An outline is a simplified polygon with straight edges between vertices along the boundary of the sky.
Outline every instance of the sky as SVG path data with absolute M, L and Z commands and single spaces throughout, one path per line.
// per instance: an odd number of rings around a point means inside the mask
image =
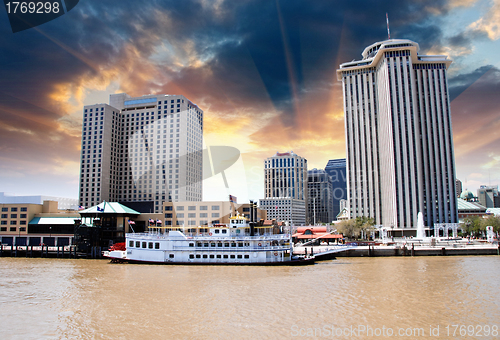
M 109 94 L 124 92 L 134 97 L 149 94 L 182 94 L 204 110 L 204 142 L 206 146 L 232 146 L 238 148 L 242 156 L 227 173 L 233 195 L 241 201 L 264 198 L 263 161 L 277 152 L 292 151 L 308 160 L 308 168 L 324 168 L 329 159 L 345 158 L 345 142 L 341 84 L 335 76 L 340 63 L 361 59 L 362 49 L 375 42 L 387 39 L 386 12 L 389 16 L 391 38 L 412 40 L 420 44 L 420 54 L 444 54 L 454 60 L 448 71 L 457 177 L 474 194 L 479 186 L 500 184 L 500 13 L 500 0 L 402 0 L 300 1 L 290 0 L 192 1 L 80 0 L 77 6 L 65 15 L 32 29 L 12 33 L 5 8 L 0 8 L 0 191 L 22 195 L 44 195 L 77 198 L 83 105 L 109 102 Z M 220 178 L 210 178 L 204 184 L 204 200 L 212 200 L 228 193 Z

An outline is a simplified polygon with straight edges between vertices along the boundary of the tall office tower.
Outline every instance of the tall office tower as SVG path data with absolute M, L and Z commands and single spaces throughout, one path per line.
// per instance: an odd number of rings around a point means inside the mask
M 458 179 L 456 179 L 455 182 L 456 196 L 459 197 L 460 197 L 461 194 L 463 190 L 462 187 L 462 182 Z
M 325 168 L 325 170 L 332 179 L 332 186 L 333 208 L 333 219 L 337 218 L 336 217 L 342 209 L 340 206 L 340 200 L 347 200 L 347 186 L 346 163 L 346 158 L 342 159 L 337 159 L 329 160 Z
M 202 163 L 203 111 L 182 95 L 149 95 L 133 98 L 125 94 L 112 94 L 110 98 L 110 105 L 104 104 L 88 105 L 84 107 L 79 198 L 79 204 L 86 207 L 98 204 L 104 200 L 135 204 L 141 207 L 143 212 L 161 212 L 163 201 L 202 201 Z
M 499 193 L 498 186 L 491 186 L 481 185 L 479 189 L 477 191 L 477 195 L 479 203 L 483 206 L 487 208 L 496 208 L 500 207 L 500 197 Z
M 268 212 L 268 219 L 275 219 L 278 221 L 285 221 L 292 225 L 305 224 L 306 218 L 306 208 L 305 203 L 307 199 L 307 160 L 297 155 L 293 152 L 277 153 L 273 156 L 265 159 L 265 199 L 260 199 L 260 207 Z
M 333 214 L 333 192 L 332 179 L 325 170 L 319 169 L 313 169 L 308 171 L 308 189 L 307 212 L 309 223 L 315 224 L 320 223 L 331 223 L 336 215 Z
M 338 80 L 342 80 L 344 104 L 347 157 L 348 191 L 351 217 L 364 216 L 373 217 L 377 223 L 396 230 L 416 227 L 418 211 L 423 213 L 425 225 L 432 226 L 436 223 L 458 223 L 457 204 L 455 189 L 455 167 L 451 120 L 446 71 L 451 62 L 446 56 L 438 55 L 428 56 L 418 55 L 419 45 L 413 41 L 391 39 L 368 46 L 362 53 L 364 59 L 342 64 L 337 71 Z

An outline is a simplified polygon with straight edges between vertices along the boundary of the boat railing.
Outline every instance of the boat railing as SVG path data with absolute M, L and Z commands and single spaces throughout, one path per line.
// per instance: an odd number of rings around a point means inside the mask
M 208 251 L 206 252 L 221 251 L 223 252 L 234 251 L 242 252 L 247 251 L 279 251 L 290 250 L 292 246 L 288 245 L 288 246 L 283 245 L 281 246 L 258 246 L 236 247 L 201 247 L 197 246 L 193 247 L 185 246 L 173 246 L 173 250 L 181 250 L 188 251 L 190 250 L 199 252 Z
M 222 236 L 223 235 L 196 234 L 188 233 L 184 234 L 188 240 L 220 241 L 257 241 L 280 240 L 290 240 L 290 234 L 268 234 L 252 236 L 245 235 L 245 236 L 232 235 Z M 150 239 L 168 239 L 170 238 L 168 233 L 155 233 L 151 232 L 149 233 L 127 233 L 127 237 L 131 238 Z

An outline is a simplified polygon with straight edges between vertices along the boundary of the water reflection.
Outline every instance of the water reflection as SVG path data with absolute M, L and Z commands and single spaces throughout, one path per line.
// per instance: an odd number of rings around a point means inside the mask
M 440 325 L 441 338 L 446 337 L 444 327 L 452 324 L 495 325 L 500 315 L 500 309 L 495 294 L 500 286 L 500 257 L 486 257 L 344 258 L 301 268 L 169 266 L 126 265 L 110 264 L 106 261 L 58 259 L 0 259 L 0 302 L 2 307 L 1 328 L 12 339 L 89 339 L 144 338 L 153 339 L 178 338 L 182 339 L 289 338 L 309 329 L 323 330 L 363 325 L 375 328 L 384 326 L 395 329 L 422 328 L 429 337 L 429 326 Z

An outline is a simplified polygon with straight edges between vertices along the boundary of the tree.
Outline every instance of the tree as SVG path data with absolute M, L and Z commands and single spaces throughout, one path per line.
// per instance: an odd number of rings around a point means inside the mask
M 340 222 L 337 226 L 337 231 L 345 236 L 350 237 L 355 239 L 367 236 L 370 232 L 374 230 L 374 222 L 373 218 L 369 218 L 364 216 L 353 219 L 347 220 Z
M 486 229 L 486 226 L 492 226 L 494 231 L 499 233 L 500 229 L 500 216 L 490 215 L 486 218 L 483 218 L 482 221 L 482 227 L 484 227 L 483 231 L 484 230 Z

